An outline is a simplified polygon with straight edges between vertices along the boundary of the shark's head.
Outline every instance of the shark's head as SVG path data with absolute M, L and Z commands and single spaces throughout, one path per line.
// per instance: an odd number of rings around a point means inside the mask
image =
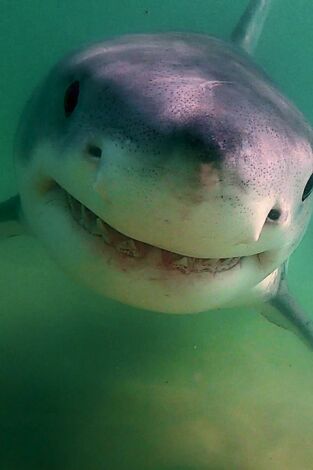
M 266 76 L 250 61 L 249 57 L 225 42 L 202 35 L 167 34 L 129 36 L 94 46 L 68 57 L 54 69 L 33 96 L 22 118 L 16 150 L 16 163 L 23 210 L 30 227 L 43 241 L 50 252 L 66 270 L 100 293 L 125 303 L 157 311 L 177 313 L 201 311 L 222 306 L 243 295 L 263 280 L 286 260 L 297 246 L 307 226 L 312 209 L 310 194 L 313 184 L 312 132 L 302 116 L 277 90 Z

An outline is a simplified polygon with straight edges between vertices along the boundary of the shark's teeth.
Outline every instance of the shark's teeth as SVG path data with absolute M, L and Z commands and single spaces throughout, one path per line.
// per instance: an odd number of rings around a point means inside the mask
M 100 235 L 105 242 L 109 244 L 110 244 L 110 236 L 109 231 L 106 225 L 102 220 L 97 217 L 96 220 L 95 229 L 96 233 L 94 234 Z
M 129 239 L 123 241 L 115 246 L 115 249 L 119 252 L 125 255 L 133 257 L 141 257 L 140 251 L 138 249 L 134 240 L 129 238 Z
M 215 259 L 201 259 L 186 257 L 181 257 L 180 259 L 176 260 L 172 263 L 172 266 L 180 271 L 185 273 L 192 272 L 207 272 L 216 273 L 228 270 L 234 267 L 239 263 L 240 259 L 239 257 L 235 258 Z
M 72 197 L 67 193 L 67 197 L 68 201 L 72 214 L 75 219 L 75 220 L 80 221 L 81 215 L 81 205 L 76 199 Z
M 186 273 L 190 270 L 192 263 L 193 265 L 193 259 L 191 258 L 183 257 L 177 260 L 172 263 L 172 266 L 183 272 L 187 272 Z
M 209 272 L 213 274 L 230 270 L 240 263 L 241 257 L 208 259 L 183 256 L 163 249 L 159 249 L 128 237 L 117 231 L 110 226 L 77 200 L 66 192 L 66 196 L 71 214 L 78 224 L 91 234 L 102 239 L 104 243 L 108 244 L 123 256 L 134 258 L 144 258 L 149 250 L 154 249 L 160 252 L 161 265 L 167 269 L 179 271 L 186 274 L 193 273 Z

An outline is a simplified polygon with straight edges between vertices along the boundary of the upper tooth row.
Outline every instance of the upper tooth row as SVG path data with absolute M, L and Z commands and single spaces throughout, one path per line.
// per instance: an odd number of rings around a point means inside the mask
M 109 242 L 109 233 L 107 228 L 104 222 L 99 218 L 91 211 L 82 204 L 80 203 L 74 198 L 67 193 L 68 202 L 72 213 L 76 221 L 85 228 L 93 234 L 104 237 Z
M 110 235 L 110 231 L 107 225 L 98 217 L 91 211 L 78 201 L 72 197 L 73 196 L 68 195 L 68 199 L 71 210 L 75 218 L 75 220 L 92 234 L 97 236 L 101 236 L 106 243 L 114 245 L 114 246 L 119 252 L 129 256 L 137 257 L 141 255 L 140 254 L 135 242 L 133 239 L 125 237 L 125 240 L 120 240 L 113 243 L 112 237 Z

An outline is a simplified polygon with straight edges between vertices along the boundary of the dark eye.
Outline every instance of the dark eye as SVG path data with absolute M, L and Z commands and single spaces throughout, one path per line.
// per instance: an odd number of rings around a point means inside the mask
M 72 114 L 76 107 L 78 103 L 78 99 L 80 90 L 80 85 L 79 81 L 76 80 L 69 85 L 65 93 L 64 98 L 64 108 L 65 116 L 68 117 Z
M 302 201 L 303 201 L 311 194 L 313 187 L 313 174 L 312 174 L 309 179 L 304 189 L 302 197 Z
M 269 220 L 274 221 L 278 221 L 281 216 L 281 211 L 277 209 L 272 209 L 268 214 L 268 216 L 267 216 Z

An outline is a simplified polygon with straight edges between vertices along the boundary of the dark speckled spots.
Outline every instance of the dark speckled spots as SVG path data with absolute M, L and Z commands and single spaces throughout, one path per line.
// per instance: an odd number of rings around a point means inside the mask
M 127 36 L 95 46 L 64 60 L 53 70 L 45 83 L 35 94 L 27 112 L 27 119 L 22 123 L 17 154 L 27 161 L 38 142 L 48 142 L 57 150 L 56 155 L 66 155 L 74 146 L 76 154 L 81 143 L 83 155 L 86 143 L 96 137 L 96 142 L 112 138 L 118 147 L 136 161 L 138 171 L 155 168 L 157 177 L 159 168 L 167 169 L 175 177 L 175 165 L 178 171 L 183 167 L 194 172 L 194 180 L 199 181 L 201 165 L 209 164 L 219 171 L 219 181 L 245 192 L 253 191 L 256 197 L 269 198 L 280 188 L 287 187 L 286 181 L 302 168 L 298 180 L 302 192 L 304 187 L 302 166 L 312 169 L 312 152 L 299 152 L 298 146 L 313 140 L 311 128 L 293 105 L 281 95 L 262 71 L 236 49 L 220 40 L 203 35 L 181 34 Z M 100 151 L 91 150 L 95 157 L 99 158 Z

